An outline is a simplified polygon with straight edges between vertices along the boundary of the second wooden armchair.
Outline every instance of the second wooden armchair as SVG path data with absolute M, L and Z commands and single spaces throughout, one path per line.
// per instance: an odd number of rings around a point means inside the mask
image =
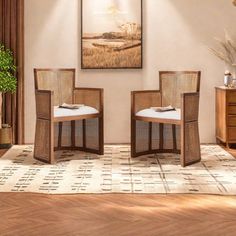
M 199 133 L 198 125 L 199 103 L 200 79 L 201 73 L 197 71 L 179 72 L 168 71 L 166 72 L 160 72 L 160 91 L 136 91 L 132 92 L 131 97 L 132 102 L 131 109 L 131 156 L 134 157 L 140 156 L 145 154 L 162 153 L 181 153 L 180 159 L 183 167 L 200 161 L 201 159 Z M 170 105 L 178 109 L 174 111 L 164 112 L 157 112 L 150 107 L 159 107 L 168 106 Z
M 103 89 L 87 88 L 75 88 L 75 69 L 34 69 L 35 81 L 36 111 L 36 126 L 34 152 L 34 158 L 49 163 L 55 163 L 54 151 L 66 149 L 73 150 L 79 150 L 98 154 L 102 155 L 104 151 L 103 122 Z M 63 103 L 74 104 L 83 104 L 84 106 L 76 110 L 71 110 L 57 107 Z

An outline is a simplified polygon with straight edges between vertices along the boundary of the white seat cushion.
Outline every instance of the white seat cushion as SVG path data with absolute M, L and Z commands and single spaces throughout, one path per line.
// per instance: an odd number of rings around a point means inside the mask
M 176 111 L 157 112 L 153 109 L 149 108 L 147 109 L 145 109 L 140 111 L 136 113 L 136 116 L 143 117 L 153 118 L 166 119 L 181 120 L 181 110 L 179 109 L 174 110 Z
M 92 107 L 87 106 L 83 106 L 78 109 L 71 109 L 59 108 L 58 106 L 54 106 L 54 117 L 59 117 L 76 116 L 80 116 L 84 115 L 97 114 L 99 113 L 98 110 Z

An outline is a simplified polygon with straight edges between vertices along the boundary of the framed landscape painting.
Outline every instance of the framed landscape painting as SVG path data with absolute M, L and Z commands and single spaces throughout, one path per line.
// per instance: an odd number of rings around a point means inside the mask
M 81 69 L 137 69 L 142 68 L 142 0 L 81 0 L 81 15 L 82 29 L 81 36 L 82 34 L 81 45 Z

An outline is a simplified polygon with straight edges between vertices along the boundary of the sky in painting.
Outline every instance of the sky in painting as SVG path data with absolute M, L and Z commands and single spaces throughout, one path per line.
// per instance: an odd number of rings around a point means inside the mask
M 119 31 L 118 25 L 119 26 L 127 22 L 129 22 L 141 24 L 141 0 L 83 0 L 83 32 L 91 34 L 92 33 L 97 33 L 112 32 Z

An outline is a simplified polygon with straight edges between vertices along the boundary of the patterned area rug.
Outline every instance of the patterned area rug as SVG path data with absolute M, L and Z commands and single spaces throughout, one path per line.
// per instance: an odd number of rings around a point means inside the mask
M 234 158 L 220 147 L 215 145 L 205 146 L 202 146 L 202 162 L 185 168 L 180 167 L 180 162 L 179 155 L 171 154 L 160 154 L 143 156 L 139 158 L 130 159 L 130 146 L 105 146 L 105 156 L 100 156 L 78 152 L 65 151 L 57 152 L 58 163 L 55 165 L 47 165 L 33 159 L 33 152 L 32 146 L 15 146 L 6 153 L 0 160 L 0 192 L 28 192 L 54 194 L 101 193 L 158 193 L 162 194 L 177 193 L 182 193 L 186 194 L 191 193 L 230 195 L 236 194 L 236 159 Z

